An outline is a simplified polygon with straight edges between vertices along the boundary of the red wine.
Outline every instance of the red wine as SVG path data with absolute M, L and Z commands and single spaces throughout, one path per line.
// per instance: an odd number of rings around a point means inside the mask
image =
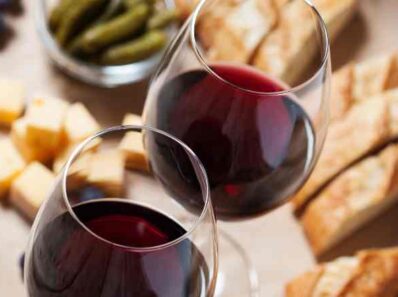
M 32 251 L 27 282 L 30 297 L 92 297 L 96 296 L 107 297 L 173 297 L 202 296 L 201 287 L 209 272 L 201 254 L 188 239 L 174 246 L 150 251 L 135 250 L 127 247 L 143 248 L 161 245 L 178 238 L 186 232 L 178 223 L 166 216 L 152 209 L 126 202 L 106 200 L 99 200 L 78 205 L 73 209 L 77 216 L 96 236 L 85 230 L 68 212 L 49 222 L 38 234 Z
M 146 124 L 168 132 L 185 142 L 198 156 L 207 171 L 211 187 L 213 204 L 219 216 L 235 218 L 241 216 L 251 216 L 274 208 L 290 197 L 301 185 L 309 172 L 313 163 L 314 133 L 309 117 L 297 102 L 297 98 L 282 95 L 264 94 L 272 92 L 282 91 L 286 88 L 280 83 L 250 68 L 223 64 L 219 64 L 211 67 L 224 81 L 203 70 L 193 70 L 182 74 L 163 84 L 162 78 L 158 78 L 157 85 L 149 95 L 146 111 Z M 189 167 L 189 162 L 183 160 L 182 152 L 176 159 L 175 153 L 170 154 L 163 149 L 159 149 L 156 143 L 147 142 L 148 150 L 155 174 L 159 176 L 181 202 L 191 209 L 202 205 L 202 198 L 198 195 L 180 195 L 180 189 L 190 178 L 194 184 L 193 171 Z M 180 180 L 174 176 L 173 181 L 166 182 L 174 173 L 176 167 L 179 171 Z

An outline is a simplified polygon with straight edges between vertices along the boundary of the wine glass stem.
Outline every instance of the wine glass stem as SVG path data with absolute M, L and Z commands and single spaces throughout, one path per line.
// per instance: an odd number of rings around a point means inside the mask
M 235 291 L 236 294 L 235 288 L 245 296 L 252 297 L 260 297 L 260 292 L 258 274 L 251 261 L 244 249 L 239 243 L 239 242 L 226 232 L 219 229 L 220 249 L 220 266 L 216 288 L 215 297 L 231 297 L 231 291 Z M 230 255 L 223 254 L 223 251 L 228 251 Z

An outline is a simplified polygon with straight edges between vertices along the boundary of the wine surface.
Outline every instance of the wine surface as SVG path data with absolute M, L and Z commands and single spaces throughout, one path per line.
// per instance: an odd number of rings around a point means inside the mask
M 178 223 L 166 216 L 152 209 L 126 202 L 106 200 L 100 200 L 74 206 L 74 211 L 79 219 L 97 235 L 95 236 L 82 227 L 68 212 L 56 218 L 39 231 L 33 247 L 29 268 L 27 283 L 30 297 L 92 297 L 96 296 L 107 297 L 172 297 L 201 296 L 203 281 L 208 271 L 203 257 L 191 241 L 185 240 L 174 246 L 150 251 L 135 250 L 127 247 L 152 247 L 167 243 L 187 233 Z
M 194 70 L 182 74 L 154 89 L 150 95 L 146 113 L 146 124 L 168 132 L 185 142 L 197 155 L 204 165 L 210 181 L 212 201 L 218 216 L 229 218 L 252 216 L 274 208 L 284 202 L 300 187 L 309 173 L 313 162 L 314 138 L 313 127 L 307 114 L 297 102 L 296 98 L 269 92 L 284 91 L 284 85 L 250 68 L 223 64 L 219 64 L 212 67 L 215 72 L 226 81 L 221 80 L 215 76 L 203 70 Z M 202 196 L 178 195 L 179 189 L 190 178 L 194 184 L 193 171 L 186 168 L 189 162 L 182 161 L 181 153 L 177 159 L 174 153 L 165 153 L 154 144 L 149 143 L 148 147 L 155 173 L 163 179 L 173 175 L 172 171 L 179 167 L 180 179 L 175 178 L 167 184 L 178 199 L 188 207 L 201 207 Z M 172 162 L 181 164 L 171 166 Z

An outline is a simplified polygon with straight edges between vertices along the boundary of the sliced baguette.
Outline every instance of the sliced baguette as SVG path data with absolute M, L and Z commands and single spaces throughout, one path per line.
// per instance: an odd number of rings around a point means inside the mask
M 324 266 L 320 265 L 313 270 L 303 274 L 299 276 L 287 285 L 285 289 L 285 296 L 292 297 L 311 297 L 314 290 L 319 280 L 324 273 Z
M 379 214 L 393 203 L 397 201 L 398 179 L 398 145 L 390 145 L 377 155 L 366 159 L 359 163 L 342 174 L 327 187 L 307 208 L 302 217 L 301 221 L 306 235 L 315 254 L 320 255 L 350 235 L 359 228 Z
M 300 191 L 295 196 L 292 201 L 296 211 L 300 211 L 306 204 L 326 183 L 351 164 L 364 156 L 374 149 L 390 140 L 389 111 L 388 96 L 384 94 L 385 98 L 373 98 L 356 105 L 352 108 L 342 120 L 332 123 L 322 152 L 313 173 Z M 395 95 L 398 97 L 398 91 Z
M 396 297 L 398 293 L 398 248 L 393 249 L 377 250 L 372 250 L 360 252 L 354 257 L 348 257 L 340 258 L 332 262 L 320 265 L 311 271 L 300 276 L 288 283 L 285 290 L 285 297 Z M 308 291 L 308 284 L 310 281 L 312 290 Z
M 317 33 L 317 29 L 311 11 L 305 3 L 305 1 L 299 0 L 294 0 L 286 5 L 282 11 L 279 23 L 277 27 L 261 44 L 252 63 L 257 67 L 272 75 L 281 79 L 287 83 L 292 84 L 298 81 L 300 77 L 310 64 L 317 50 L 316 43 L 312 40 Z M 329 31 L 329 36 L 333 40 L 348 21 L 356 10 L 357 0 L 316 0 L 314 2 L 324 19 Z
M 330 108 L 331 120 L 333 121 L 338 119 L 345 115 L 348 110 L 354 105 L 359 102 L 366 100 L 372 96 L 394 88 L 398 87 L 398 56 L 396 52 L 391 54 L 377 56 L 357 64 L 349 64 L 333 74 L 331 93 Z
M 246 0 L 230 10 L 220 22 L 216 31 L 213 27 L 214 35 L 214 39 L 208 50 L 208 58 L 215 61 L 232 61 L 236 62 L 247 63 L 262 40 L 271 30 L 277 22 L 277 8 L 271 0 Z
M 349 282 L 355 274 L 359 266 L 359 260 L 355 258 L 351 257 L 343 257 L 335 261 L 324 266 L 324 271 L 314 288 L 313 293 L 309 296 L 315 297 L 337 296 L 345 287 Z
M 320 265 L 316 267 L 311 271 L 305 273 L 299 276 L 287 284 L 285 290 L 285 297 L 337 297 L 338 295 L 352 279 L 359 267 L 359 262 L 357 258 L 353 257 L 344 257 L 336 260 L 336 261 Z
M 353 100 L 352 96 L 352 92 L 354 85 L 354 64 L 349 64 L 333 74 L 332 81 L 331 91 L 330 108 L 330 117 L 331 121 L 336 120 L 346 114 L 352 105 Z
M 201 44 L 205 49 L 209 49 L 213 45 L 215 41 L 217 30 L 225 23 L 225 18 L 234 8 L 238 7 L 242 0 L 221 0 L 210 4 L 203 8 L 203 12 L 199 15 L 199 19 L 198 24 L 196 28 L 197 36 Z
M 394 248 L 392 249 L 367 251 L 359 253 L 358 257 L 360 262 L 359 271 L 349 282 L 338 296 L 339 297 L 396 297 L 398 294 L 398 249 Z

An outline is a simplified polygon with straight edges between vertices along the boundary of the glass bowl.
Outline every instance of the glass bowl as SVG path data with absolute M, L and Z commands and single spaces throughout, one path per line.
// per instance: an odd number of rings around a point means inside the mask
M 48 55 L 53 63 L 59 68 L 67 74 L 81 81 L 98 86 L 105 87 L 114 87 L 128 84 L 140 81 L 150 76 L 156 68 L 162 57 L 162 51 L 144 60 L 125 65 L 103 66 L 84 62 L 73 57 L 60 48 L 54 38 L 48 26 L 48 18 L 50 10 L 58 0 L 37 0 L 36 14 L 35 16 L 38 33 Z M 167 31 L 170 40 L 177 30 L 177 25 L 172 25 Z M 176 4 L 171 0 L 164 0 L 165 8 L 174 8 Z M 166 45 L 163 50 L 167 48 Z

